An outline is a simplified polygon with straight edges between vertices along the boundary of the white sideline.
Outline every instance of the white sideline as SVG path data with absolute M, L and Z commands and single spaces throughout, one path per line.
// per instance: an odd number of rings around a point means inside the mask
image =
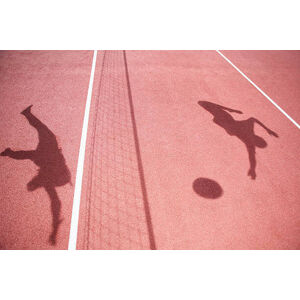
M 91 71 L 87 96 L 84 117 L 80 146 L 78 160 L 74 193 L 72 213 L 69 240 L 68 250 L 76 250 L 77 238 L 78 227 L 80 204 L 81 192 L 82 186 L 82 182 L 84 166 L 85 152 L 87 136 L 88 125 L 90 109 L 94 77 L 96 62 L 97 54 L 97 50 L 94 50 L 94 52 Z
M 230 64 L 245 78 L 263 95 L 282 113 L 299 129 L 300 129 L 300 125 L 291 117 L 274 101 L 264 92 L 252 81 L 237 67 L 223 54 L 218 50 L 215 51 L 220 55 Z

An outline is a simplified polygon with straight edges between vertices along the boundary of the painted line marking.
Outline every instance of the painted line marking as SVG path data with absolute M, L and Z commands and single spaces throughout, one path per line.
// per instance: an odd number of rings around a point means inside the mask
M 85 153 L 87 136 L 88 125 L 90 110 L 91 100 L 93 87 L 94 77 L 96 62 L 97 54 L 97 50 L 94 50 L 91 72 L 86 102 L 82 131 L 78 161 L 77 168 L 75 185 L 73 203 L 71 223 L 70 230 L 68 250 L 76 250 L 77 238 L 78 227 L 80 204 L 82 186 L 82 182 L 84 166 Z
M 282 113 L 299 129 L 300 129 L 300 125 L 291 117 L 273 100 L 263 91 L 252 81 L 237 67 L 223 54 L 218 50 L 215 51 L 220 55 L 231 65 L 245 78 L 263 95 Z

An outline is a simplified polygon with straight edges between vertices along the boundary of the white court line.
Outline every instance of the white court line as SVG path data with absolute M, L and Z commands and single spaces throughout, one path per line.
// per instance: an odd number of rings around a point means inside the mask
M 70 229 L 69 241 L 68 250 L 76 250 L 77 238 L 78 227 L 80 204 L 81 192 L 82 186 L 82 182 L 84 166 L 85 152 L 87 136 L 88 125 L 90 109 L 94 77 L 97 54 L 97 50 L 94 50 L 93 60 L 92 65 L 87 97 L 86 102 L 84 118 L 79 152 L 77 169 L 74 193 L 73 203 L 71 224 Z
M 245 78 L 263 95 L 280 111 L 299 129 L 300 129 L 300 125 L 291 117 L 274 101 L 264 92 L 252 81 L 237 67 L 223 54 L 218 50 L 215 51 L 219 54 L 230 64 Z

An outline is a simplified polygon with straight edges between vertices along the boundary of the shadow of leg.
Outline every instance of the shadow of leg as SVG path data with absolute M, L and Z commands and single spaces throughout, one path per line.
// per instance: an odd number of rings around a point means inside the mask
M 51 201 L 52 219 L 52 232 L 49 237 L 49 242 L 53 245 L 57 244 L 56 243 L 56 238 L 59 226 L 62 223 L 63 219 L 60 219 L 61 202 L 54 186 L 45 186 L 45 189 L 49 196 Z
M 256 176 L 256 170 L 255 172 L 256 167 L 256 163 L 255 150 L 255 146 L 249 146 L 248 144 L 247 148 L 249 157 L 250 167 L 248 172 L 248 176 L 252 177 L 250 178 L 254 180 L 255 180 Z

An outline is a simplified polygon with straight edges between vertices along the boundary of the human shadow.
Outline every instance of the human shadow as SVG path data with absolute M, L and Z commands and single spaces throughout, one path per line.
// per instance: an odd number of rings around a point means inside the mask
M 228 134 L 232 136 L 235 136 L 241 140 L 245 145 L 247 149 L 249 158 L 250 167 L 248 171 L 248 175 L 254 180 L 256 177 L 256 158 L 255 154 L 256 147 L 261 148 L 265 148 L 267 145 L 266 141 L 262 138 L 254 133 L 254 125 L 255 123 L 259 125 L 266 130 L 268 134 L 277 137 L 279 136 L 276 133 L 268 128 L 261 122 L 255 118 L 252 117 L 245 120 L 236 120 L 227 112 L 242 114 L 241 111 L 222 106 L 211 102 L 205 101 L 199 101 L 198 104 L 213 115 L 213 122 L 225 129 Z
M 71 175 L 66 163 L 60 147 L 59 147 L 55 136 L 47 126 L 31 113 L 31 105 L 21 112 L 26 118 L 31 126 L 35 128 L 38 132 L 39 142 L 37 147 L 35 150 L 25 151 L 14 151 L 7 147 L 0 155 L 9 157 L 18 160 L 31 159 L 39 168 L 38 174 L 32 178 L 32 179 L 27 185 L 27 190 L 32 191 L 42 187 L 46 190 L 51 202 L 52 220 L 52 231 L 49 237 L 49 241 L 52 245 L 56 244 L 57 233 L 60 225 L 63 219 L 60 219 L 61 203 L 55 187 L 64 185 L 71 182 Z

